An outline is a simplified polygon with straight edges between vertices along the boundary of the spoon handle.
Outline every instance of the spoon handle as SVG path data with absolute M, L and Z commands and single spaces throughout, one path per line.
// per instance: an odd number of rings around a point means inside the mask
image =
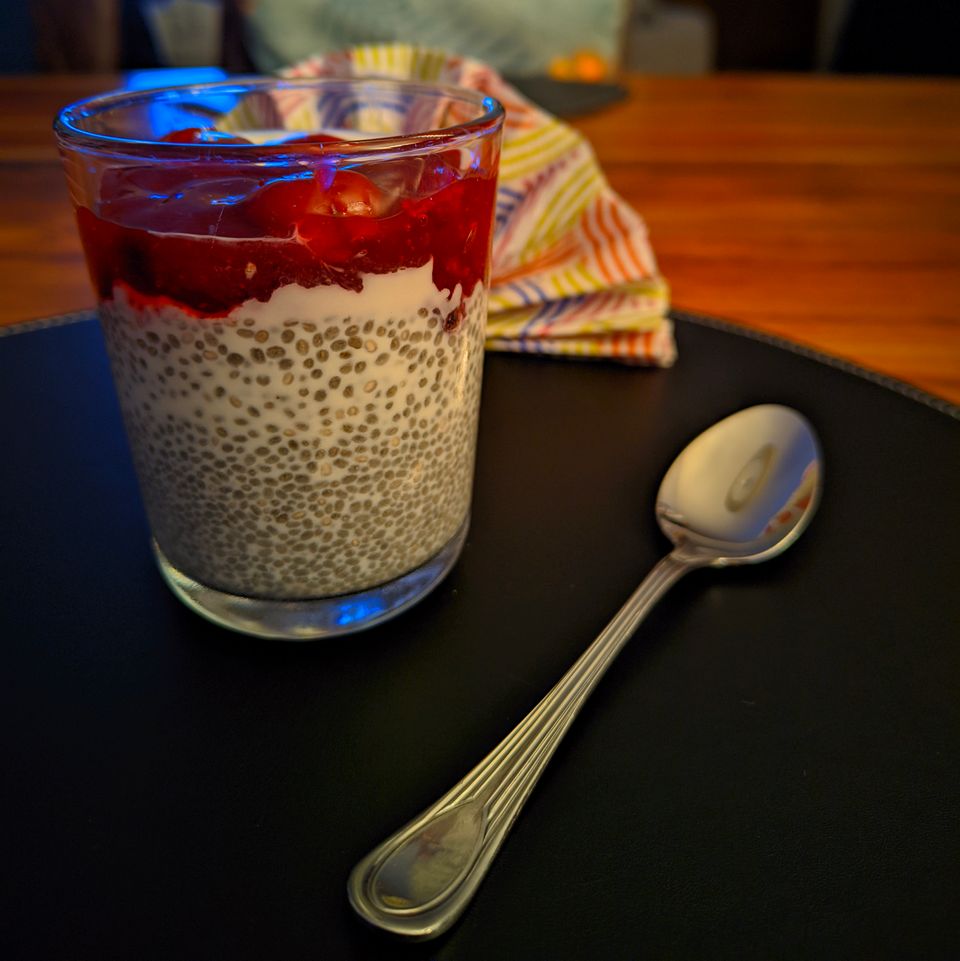
M 606 627 L 554 687 L 527 716 L 489 755 L 438 801 L 382 843 L 356 865 L 349 878 L 348 891 L 353 908 L 370 924 L 412 939 L 431 939 L 446 930 L 467 906 L 532 789 L 585 700 L 649 610 L 685 572 L 701 564 L 677 551 L 664 558 L 657 564 Z

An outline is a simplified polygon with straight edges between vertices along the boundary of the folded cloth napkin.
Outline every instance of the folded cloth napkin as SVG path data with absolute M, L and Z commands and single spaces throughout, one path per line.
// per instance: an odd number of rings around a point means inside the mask
M 366 45 L 308 59 L 280 72 L 287 78 L 377 76 L 443 83 L 476 89 L 499 100 L 506 109 L 494 238 L 487 341 L 487 349 L 585 357 L 607 357 L 630 363 L 669 366 L 677 357 L 672 325 L 668 317 L 668 287 L 658 271 L 643 219 L 610 188 L 587 141 L 577 131 L 535 106 L 482 62 L 403 44 Z

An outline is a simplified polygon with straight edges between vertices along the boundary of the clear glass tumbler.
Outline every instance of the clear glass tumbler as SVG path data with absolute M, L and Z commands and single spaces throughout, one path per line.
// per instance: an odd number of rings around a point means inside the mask
M 257 80 L 104 95 L 64 108 L 55 125 L 159 567 L 172 590 L 193 609 L 227 627 L 263 637 L 302 639 L 348 633 L 377 623 L 416 602 L 442 579 L 459 556 L 468 527 L 481 382 L 490 252 L 503 109 L 496 101 L 470 90 L 372 79 Z

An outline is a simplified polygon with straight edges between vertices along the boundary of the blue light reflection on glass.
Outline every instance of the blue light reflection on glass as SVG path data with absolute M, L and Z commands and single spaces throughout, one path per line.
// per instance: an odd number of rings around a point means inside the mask
M 272 185 L 277 183 L 301 180 L 309 180 L 313 179 L 314 175 L 313 171 L 309 169 L 295 171 L 281 176 L 265 179 L 263 185 Z M 269 164 L 261 164 L 261 166 L 275 165 L 284 165 L 287 161 L 280 162 L 272 162 Z
M 366 620 L 384 611 L 386 606 L 381 598 L 374 596 L 368 598 L 347 602 L 341 605 L 339 613 L 336 618 L 336 625 L 343 626 Z
M 144 90 L 170 86 L 200 84 L 220 81 L 228 78 L 226 72 L 218 67 L 211 66 L 205 67 L 199 67 L 146 69 L 130 71 L 124 78 L 124 88 L 131 90 Z M 218 100 L 231 100 L 236 99 L 231 97 L 219 97 Z
M 195 112 L 186 110 L 176 104 L 159 99 L 151 102 L 149 109 L 151 131 L 154 136 L 162 136 L 173 131 L 187 128 L 213 126 L 215 121 L 215 115 L 222 114 L 233 108 L 237 101 L 236 95 L 228 94 L 211 95 L 204 97 L 199 97 L 192 101 L 204 108 L 204 114 L 199 115 Z M 125 76 L 123 87 L 129 90 L 151 90 L 171 86 L 203 84 L 227 79 L 227 74 L 220 67 L 203 67 L 148 69 L 132 71 Z
M 292 171 L 283 175 L 264 179 L 259 184 L 264 187 L 280 183 L 302 181 L 312 181 L 316 180 L 321 189 L 329 188 L 336 170 L 330 163 L 322 160 L 311 167 Z M 290 160 L 288 159 L 273 165 L 289 165 Z M 265 163 L 258 166 L 266 166 Z

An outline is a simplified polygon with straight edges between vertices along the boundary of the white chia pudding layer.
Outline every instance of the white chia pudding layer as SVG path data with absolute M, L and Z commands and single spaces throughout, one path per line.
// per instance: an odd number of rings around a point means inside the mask
M 268 303 L 249 301 L 223 318 L 198 318 L 172 306 L 134 306 L 120 287 L 99 311 L 133 455 L 154 537 L 171 564 L 199 583 L 233 594 L 270 599 L 304 599 L 347 594 L 390 581 L 427 561 L 451 539 L 467 517 L 471 495 L 486 317 L 486 291 L 481 283 L 461 305 L 461 291 L 437 291 L 431 265 L 365 277 L 361 293 L 330 286 L 278 288 Z M 456 328 L 444 330 L 444 319 L 460 307 Z

